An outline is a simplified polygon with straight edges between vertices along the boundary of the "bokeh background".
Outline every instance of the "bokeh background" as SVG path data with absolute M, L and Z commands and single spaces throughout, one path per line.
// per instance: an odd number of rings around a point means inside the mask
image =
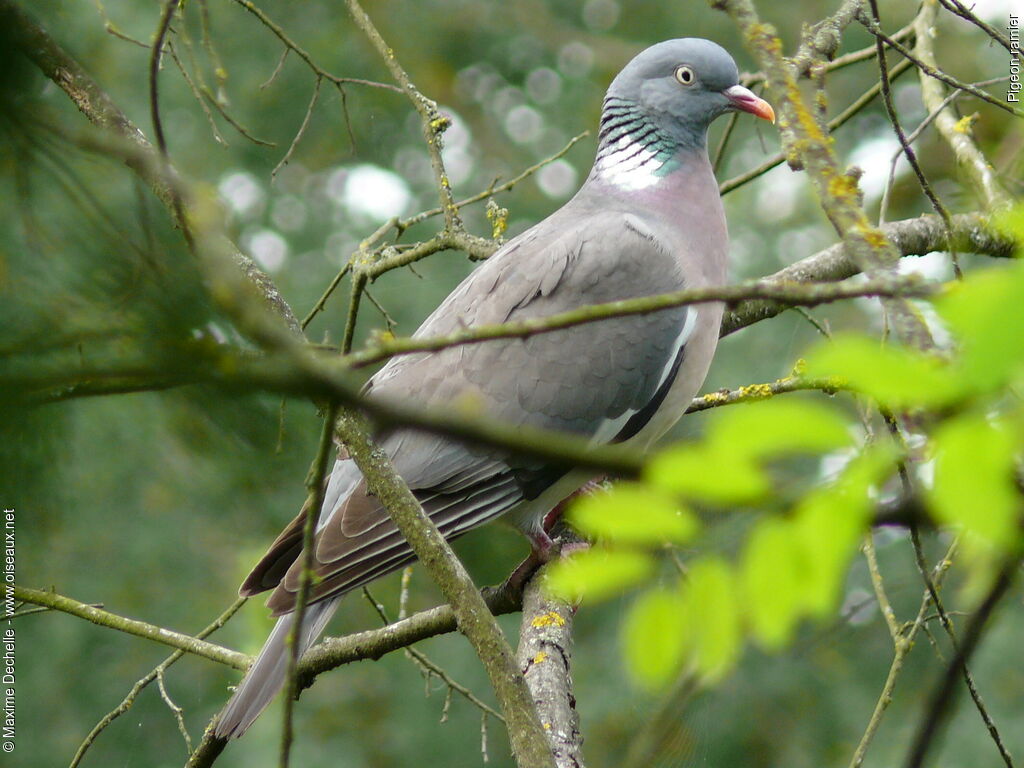
M 183 632 L 197 632 L 231 603 L 243 575 L 300 505 L 319 430 L 315 408 L 307 402 L 190 388 L 55 403 L 30 411 L 0 399 L 0 503 L 17 511 L 17 580 Z M 170 155 L 183 176 L 220 194 L 232 236 L 271 276 L 302 318 L 358 244 L 386 218 L 433 207 L 437 200 L 417 118 L 402 95 L 351 84 L 342 96 L 326 83 L 291 161 L 271 177 L 303 121 L 316 77 L 292 54 L 271 82 L 283 46 L 256 18 L 234 2 L 209 2 L 210 35 L 226 76 L 220 83 L 202 38 L 197 4 L 191 2 L 175 39 L 184 66 L 223 98 L 233 118 L 273 148 L 252 143 L 215 114 L 220 140 L 172 59 L 166 57 L 159 86 Z M 0 355 L 12 366 L 71 364 L 98 344 L 142 345 L 203 333 L 232 335 L 212 310 L 183 243 L 163 210 L 124 168 L 76 149 L 52 127 L 74 132 L 84 121 L 65 95 L 3 44 L 0 56 L 5 84 L 0 187 Z M 509 235 L 522 231 L 569 198 L 590 169 L 603 88 L 634 53 L 668 36 L 703 36 L 724 44 L 747 71 L 752 63 L 728 18 L 700 2 L 368 0 L 366 9 L 418 86 L 454 120 L 445 137 L 445 161 L 458 198 L 474 193 L 559 151 L 575 134 L 592 132 L 566 154 L 497 199 L 510 210 Z M 805 627 L 792 649 L 774 656 L 750 648 L 737 672 L 713 690 L 650 692 L 633 688 L 624 675 L 617 628 L 629 597 L 578 611 L 574 673 L 589 766 L 631 766 L 630 745 L 652 738 L 653 752 L 641 759 L 656 766 L 846 766 L 865 727 L 892 657 L 891 640 L 871 596 L 865 566 L 858 560 L 832 623 Z M 327 674 L 300 699 L 293 764 L 304 766 L 481 766 L 480 712 L 456 694 L 443 724 L 444 685 L 424 681 L 410 660 L 399 653 Z M 84 736 L 168 650 L 55 612 L 17 619 L 17 751 L 0 762 L 29 768 L 67 764 Z M 23 4 L 149 136 L 148 50 L 105 30 L 150 42 L 160 14 L 156 3 L 50 0 Z M 833 243 L 834 236 L 802 175 L 783 166 L 726 196 L 735 279 L 765 275 Z M 386 81 L 384 66 L 338 2 L 281 0 L 263 8 L 319 65 L 337 75 Z M 819 331 L 792 311 L 734 335 L 722 344 L 705 391 L 784 377 Z M 1007 604 L 973 664 L 978 684 L 1012 751 L 1024 755 L 1024 672 L 1019 653 L 1024 614 L 1017 596 Z M 154 685 L 88 750 L 83 766 L 174 766 L 186 760 L 184 741 Z M 448 252 L 383 277 L 369 290 L 406 336 L 474 265 L 463 254 Z M 923 636 L 914 651 L 866 764 L 886 767 L 901 761 L 943 660 Z M 837 150 L 847 162 L 861 166 L 868 211 L 875 216 L 896 142 L 878 101 L 836 134 Z M 166 686 L 196 740 L 239 675 L 204 660 L 184 658 L 167 673 Z M 964 81 L 1007 75 L 1008 56 L 971 26 L 946 15 L 940 28 L 940 62 Z M 978 112 L 974 134 L 1015 193 L 1020 194 L 1021 127 L 987 104 L 963 100 L 964 113 Z M 457 548 L 480 584 L 500 582 L 528 550 L 524 541 L 498 525 L 461 539 Z M 882 531 L 877 540 L 896 615 L 911 619 L 922 590 L 905 536 Z M 999 760 L 973 708 L 962 705 L 942 746 L 943 766 L 996 765 Z M 780 148 L 773 127 L 742 118 L 718 172 L 722 180 L 753 167 Z M 958 179 L 946 146 L 929 132 L 918 144 L 926 173 L 953 212 L 976 210 L 976 203 Z M 224 767 L 275 764 L 280 730 L 279 704 L 218 761 Z M 485 676 L 464 639 L 453 635 L 420 644 L 450 674 L 490 702 Z M 258 649 L 271 623 L 260 600 L 252 600 L 213 640 L 251 653 Z M 804 23 L 820 19 L 833 5 L 800 0 L 759 4 L 791 49 Z M 836 114 L 878 79 L 869 61 L 828 77 L 829 113 Z M 812 312 L 828 327 L 881 328 L 874 303 L 857 301 Z M 909 218 L 931 210 L 905 165 L 900 163 L 888 218 Z M 312 341 L 338 341 L 344 326 L 348 290 L 343 286 L 307 331 Z M 352 595 L 328 630 L 334 635 L 375 627 L 380 621 L 361 595 Z M 700 545 L 730 551 L 752 516 L 741 509 L 716 519 Z M 903 124 L 914 127 L 925 115 L 913 70 L 894 86 Z M 488 724 L 489 766 L 512 765 L 500 723 Z M 894 30 L 911 20 L 915 2 L 882 2 L 884 27 Z M 417 568 L 410 598 L 415 610 L 439 603 L 438 593 Z M 355 343 L 387 325 L 382 314 L 364 301 Z M 903 265 L 935 277 L 949 274 L 949 258 L 937 253 Z M 1013 3 L 990 0 L 975 7 L 1003 30 Z M 397 612 L 397 576 L 372 587 L 376 598 Z M 471 231 L 488 236 L 490 228 L 479 205 L 464 214 Z M 846 33 L 842 52 L 872 44 L 856 24 Z M 705 416 L 684 418 L 672 439 L 699 434 Z M 433 220 L 405 234 L 405 243 L 431 235 Z M 823 468 L 809 465 L 793 485 L 812 483 Z M 514 637 L 518 617 L 501 619 Z M 955 572 L 949 600 L 957 608 Z M 968 269 L 985 257 L 964 257 Z

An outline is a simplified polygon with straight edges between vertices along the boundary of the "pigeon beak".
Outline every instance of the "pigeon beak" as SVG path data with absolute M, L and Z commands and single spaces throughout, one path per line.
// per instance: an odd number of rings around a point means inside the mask
M 775 123 L 775 113 L 770 104 L 756 95 L 748 89 L 738 84 L 722 91 L 724 95 L 736 109 L 750 113 L 762 119 Z

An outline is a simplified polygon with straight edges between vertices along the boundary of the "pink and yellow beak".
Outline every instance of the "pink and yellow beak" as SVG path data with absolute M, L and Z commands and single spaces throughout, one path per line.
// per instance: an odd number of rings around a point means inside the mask
M 775 114 L 771 105 L 748 89 L 740 85 L 735 85 L 722 92 L 736 109 L 752 114 L 762 119 L 775 123 Z

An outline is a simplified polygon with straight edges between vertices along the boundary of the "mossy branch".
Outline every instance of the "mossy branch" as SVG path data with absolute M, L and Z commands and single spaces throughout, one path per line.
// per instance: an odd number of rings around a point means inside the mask
M 782 44 L 773 27 L 761 21 L 751 0 L 712 0 L 712 5 L 725 11 L 732 17 L 742 33 L 748 47 L 766 73 L 768 89 L 778 106 L 779 125 L 787 155 L 792 163 L 806 170 L 824 211 L 860 269 L 871 277 L 881 277 L 892 269 L 900 256 L 882 232 L 871 224 L 860 204 L 856 177 L 842 171 L 830 138 L 823 130 L 797 84 L 797 68 L 783 56 Z M 897 337 L 908 344 L 925 350 L 934 346 L 928 326 L 905 298 L 895 297 L 882 300 Z
M 524 592 L 519 644 L 516 656 L 539 712 L 557 768 L 581 768 L 585 765 L 582 754 L 583 740 L 574 692 L 571 667 L 575 607 L 547 595 L 543 585 L 543 571 L 527 583 Z
M 366 481 L 368 489 L 382 504 L 423 565 L 452 607 L 459 629 L 469 640 L 485 668 L 505 718 L 513 753 L 519 766 L 533 768 L 555 765 L 532 697 L 508 643 L 468 573 L 432 520 L 426 514 L 401 477 L 396 473 L 389 460 L 367 437 L 367 428 L 355 414 L 344 412 L 338 422 L 338 433 Z
M 346 360 L 358 367 L 399 355 L 438 350 L 498 339 L 523 338 L 586 324 L 708 302 L 723 302 L 731 306 L 747 300 L 774 302 L 786 306 L 814 306 L 849 298 L 887 296 L 908 296 L 923 298 L 934 294 L 939 288 L 916 279 L 899 279 L 884 277 L 866 282 L 850 283 L 801 283 L 764 279 L 733 285 L 694 289 L 587 306 L 554 315 L 488 326 L 473 327 L 443 337 L 405 338 L 377 341 L 372 349 L 346 356 Z
M 54 592 L 27 588 L 15 585 L 14 590 L 14 600 L 56 610 L 91 622 L 95 624 L 147 639 L 241 670 L 247 669 L 251 658 L 245 654 L 229 650 L 218 645 L 142 621 L 128 618 L 75 600 Z
M 959 166 L 967 176 L 986 209 L 992 211 L 1009 205 L 1013 201 L 999 180 L 994 169 L 972 138 L 969 122 L 965 124 L 957 117 L 951 104 L 944 105 L 945 96 L 941 82 L 930 76 L 923 70 L 919 70 L 922 101 L 929 112 L 939 111 L 934 122 L 939 133 L 952 150 Z M 934 48 L 934 41 L 938 4 L 937 0 L 923 0 L 920 11 L 915 19 L 915 51 L 921 62 L 934 69 L 938 69 Z

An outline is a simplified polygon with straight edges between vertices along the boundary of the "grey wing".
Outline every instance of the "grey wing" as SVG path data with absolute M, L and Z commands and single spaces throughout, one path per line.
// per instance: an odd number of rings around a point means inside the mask
M 574 432 L 600 443 L 626 439 L 636 433 L 657 408 L 678 369 L 695 315 L 685 307 L 650 314 L 602 321 L 519 339 L 503 339 L 392 359 L 369 383 L 368 396 L 436 407 L 461 403 L 508 424 Z M 613 213 L 590 217 L 567 229 L 557 214 L 500 250 L 465 280 L 416 332 L 418 337 L 445 335 L 460 328 L 552 315 L 582 306 L 678 290 L 685 284 L 675 256 L 637 216 Z M 527 499 L 533 499 L 564 473 L 485 449 L 474 449 L 442 437 L 400 429 L 385 436 L 381 445 L 443 535 L 450 539 L 500 515 Z M 316 537 L 314 601 L 347 592 L 413 560 L 412 552 L 349 459 L 337 463 L 328 487 Z M 277 587 L 267 604 L 279 615 L 291 609 L 299 582 L 302 514 L 277 539 L 242 587 L 243 595 Z
M 605 320 L 520 339 L 504 339 L 393 359 L 370 382 L 372 396 L 435 405 L 464 402 L 505 423 L 574 432 L 604 442 L 622 437 L 617 429 L 649 405 L 672 372 L 695 319 L 687 306 L 650 314 Z M 527 233 L 529 237 L 512 242 L 463 282 L 417 331 L 416 337 L 443 336 L 466 327 L 549 316 L 584 306 L 668 292 L 686 287 L 678 260 L 667 245 L 635 214 L 609 213 L 588 217 L 568 228 L 562 228 L 556 215 Z

